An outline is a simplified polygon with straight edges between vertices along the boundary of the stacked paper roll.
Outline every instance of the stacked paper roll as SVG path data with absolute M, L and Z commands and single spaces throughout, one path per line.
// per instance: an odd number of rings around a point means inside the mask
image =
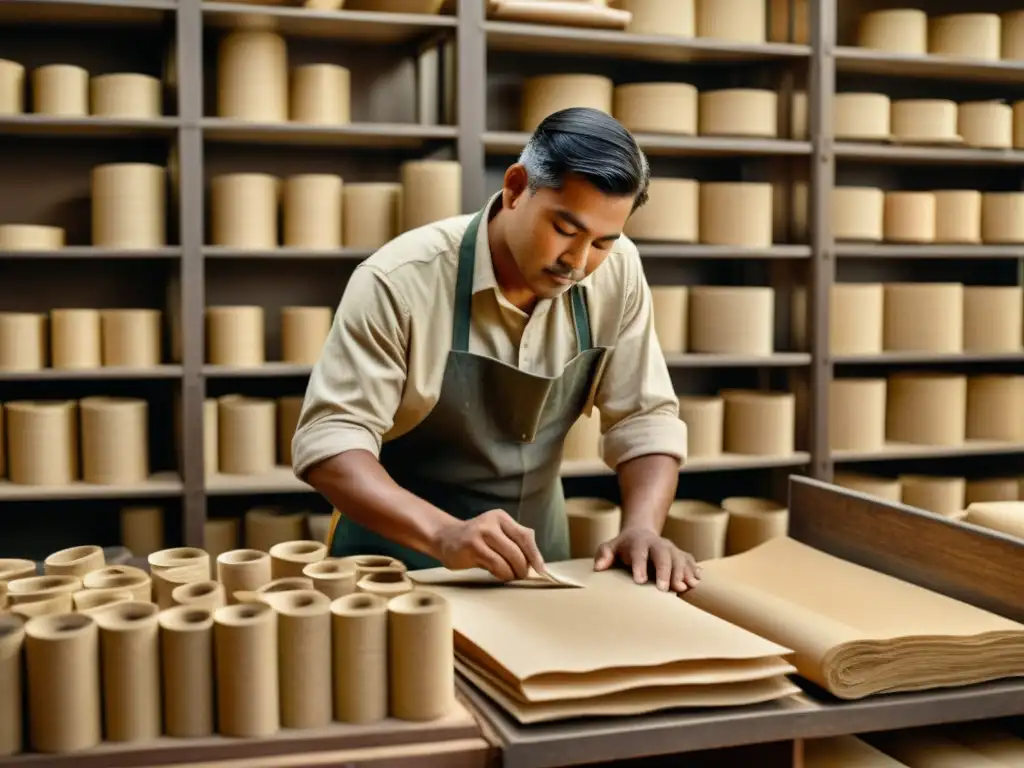
M 389 600 L 400 595 L 413 591 L 415 585 L 405 572 L 393 570 L 385 570 L 380 572 L 368 574 L 357 580 L 356 586 L 357 592 L 377 595 Z
M 255 508 L 246 512 L 244 519 L 244 541 L 247 548 L 267 552 L 277 543 L 305 538 L 305 515 L 301 513 L 293 513 L 274 508 Z
M 679 400 L 679 415 L 687 427 L 687 449 L 689 458 L 709 458 L 720 456 L 723 451 L 724 419 L 724 399 L 717 397 L 681 396 Z
M 564 442 L 563 457 L 564 461 L 595 461 L 601 459 L 600 446 L 601 437 L 600 426 L 600 414 L 598 409 L 594 408 L 589 415 L 585 414 L 581 415 L 571 428 Z
M 899 142 L 911 144 L 959 144 L 962 138 L 957 131 L 957 103 L 946 99 L 904 99 L 891 102 L 891 128 L 894 139 Z
M 764 0 L 696 0 L 696 36 L 741 43 L 756 44 L 766 42 L 766 5 Z
M 83 545 L 64 549 L 53 553 L 46 557 L 44 561 L 44 571 L 45 575 L 71 576 L 82 580 L 87 574 L 105 567 L 105 557 L 102 548 L 95 545 Z
M 883 338 L 884 312 L 884 288 L 882 284 L 874 283 L 855 284 L 849 283 L 835 283 L 830 290 L 830 352 L 840 355 L 864 355 L 881 354 L 884 348 Z
M 326 595 L 332 600 L 356 592 L 356 569 L 353 563 L 345 563 L 340 560 L 331 558 L 324 559 L 307 565 L 303 568 L 303 575 L 312 581 L 315 589 Z
M 89 113 L 89 73 L 82 67 L 66 64 L 52 64 L 36 68 L 32 73 L 32 95 L 33 113 L 57 117 L 86 117 Z
M 344 185 L 342 196 L 343 244 L 345 248 L 362 249 L 376 249 L 399 235 L 402 228 L 402 185 L 398 183 L 350 183 Z
M 699 218 L 699 186 L 697 181 L 691 179 L 655 177 L 650 180 L 648 202 L 632 214 L 627 221 L 624 230 L 626 236 L 638 241 L 654 241 L 692 243 L 698 242 Z
M 981 220 L 982 194 L 975 190 L 942 190 L 934 192 L 936 204 L 935 227 L 935 243 L 976 244 L 981 242 Z
M 461 182 L 462 176 L 461 165 L 456 161 L 433 160 L 417 160 L 404 162 L 401 167 L 402 199 L 402 226 L 405 231 L 461 214 Z
M 893 442 L 926 445 L 963 445 L 966 437 L 967 392 L 967 377 L 951 374 L 925 373 L 905 373 L 892 374 L 889 379 L 887 392 L 886 429 L 887 440 Z
M 351 74 L 347 68 L 331 64 L 320 63 L 296 67 L 292 72 L 290 117 L 292 121 L 309 124 L 324 125 L 345 125 L 351 123 Z
M 100 311 L 92 309 L 54 309 L 50 314 L 51 346 L 51 364 L 54 369 L 90 369 L 100 367 L 102 363 Z
M 4 407 L 6 416 L 8 477 L 12 483 L 28 485 L 67 485 L 78 479 L 78 421 L 77 404 L 73 401 L 10 401 Z
M 891 351 L 924 351 L 940 353 L 963 352 L 963 285 L 958 283 L 885 284 L 884 313 L 884 349 Z
M 729 515 L 726 540 L 726 555 L 733 555 L 749 550 L 775 537 L 785 536 L 788 531 L 788 509 L 768 499 L 744 497 L 731 497 L 723 500 L 721 506 Z
M 281 340 L 282 360 L 287 363 L 312 365 L 319 359 L 321 350 L 330 330 L 334 312 L 328 307 L 283 307 L 281 311 Z
M 119 249 L 151 249 L 164 247 L 167 243 L 166 230 L 166 170 L 160 166 L 141 163 L 113 163 L 93 168 L 91 185 L 92 211 L 92 241 L 94 246 Z
M 59 250 L 65 246 L 65 230 L 59 227 L 24 224 L 2 224 L 0 228 L 0 250 L 19 251 Z
M 214 633 L 218 728 L 221 735 L 239 737 L 265 737 L 278 731 L 280 727 L 280 714 L 278 660 L 278 617 L 272 607 L 262 602 L 222 607 L 214 613 Z
M 211 235 L 213 245 L 240 249 L 261 250 L 275 249 L 278 244 L 278 217 L 277 213 L 280 181 L 272 175 L 259 173 L 232 173 L 214 177 L 211 182 Z
M 699 134 L 709 136 L 733 136 L 775 138 L 778 134 L 778 95 L 775 91 L 745 88 L 733 88 L 701 92 L 699 100 Z
M 333 706 L 335 719 L 342 722 L 367 723 L 383 720 L 388 714 L 388 619 L 386 598 L 365 593 L 358 593 L 336 599 L 331 605 L 332 621 L 332 662 L 334 671 Z
M 392 717 L 402 720 L 422 722 L 436 720 L 450 713 L 455 705 L 454 656 L 454 639 L 450 605 L 442 596 L 425 590 L 419 590 L 390 600 L 387 607 L 388 624 L 389 688 L 389 711 Z
M 264 335 L 264 312 L 261 306 L 223 306 L 206 308 L 208 361 L 215 365 L 227 365 L 239 367 L 253 367 L 262 365 L 266 362 Z
M 653 305 L 655 331 L 662 350 L 666 353 L 684 353 L 686 349 L 688 312 L 687 307 L 687 288 L 683 286 L 652 286 L 651 290 Z
M 1024 293 L 1018 286 L 965 286 L 963 292 L 963 350 L 973 352 L 1019 352 L 1024 344 L 1022 329 L 1024 325 Z
M 899 479 L 878 477 L 856 473 L 839 472 L 834 475 L 834 483 L 838 486 L 890 501 L 901 502 L 902 488 Z
M 84 482 L 105 485 L 142 483 L 149 477 L 148 405 L 145 400 L 132 398 L 88 397 L 80 400 L 82 448 L 82 473 Z
M 707 182 L 700 185 L 699 209 L 700 213 L 700 241 L 705 244 L 755 248 L 766 248 L 772 245 L 772 205 L 773 189 L 771 184 L 752 182 Z M 731 213 L 742 209 L 745 213 L 739 220 Z
M 902 491 L 901 500 L 904 504 L 947 516 L 953 516 L 965 508 L 965 479 L 961 477 L 942 477 L 915 475 L 901 475 L 900 480 Z
M 969 507 L 972 503 L 987 502 L 1014 501 L 1019 500 L 1019 484 L 1017 478 L 1013 477 L 971 479 L 966 483 L 965 505 Z
M 888 96 L 878 93 L 856 92 L 834 94 L 833 125 L 834 135 L 837 140 L 852 141 L 887 141 L 892 138 L 891 123 L 891 102 Z
M 308 565 L 323 559 L 327 553 L 327 546 L 323 542 L 311 541 L 290 541 L 276 544 L 270 549 L 272 575 L 273 579 L 297 578 L 303 576 L 303 569 Z
M 278 445 L 278 460 L 280 465 L 290 467 L 292 463 L 291 443 L 298 425 L 304 398 L 300 396 L 287 396 L 278 399 L 277 404 L 278 421 L 277 425 Z
M 236 30 L 224 36 L 219 44 L 217 75 L 217 113 L 219 117 L 268 123 L 288 121 L 289 113 L 288 84 L 288 59 L 287 46 L 283 37 L 273 32 L 261 30 Z
M 694 37 L 696 32 L 695 5 L 697 0 L 618 0 L 617 7 L 631 13 L 631 19 L 625 28 L 628 32 L 645 35 L 661 35 L 686 38 Z
M 263 551 L 252 549 L 237 549 L 219 554 L 216 561 L 217 579 L 223 585 L 227 601 L 232 604 L 238 602 L 237 593 L 244 592 L 254 592 L 269 583 L 272 578 L 272 567 L 270 555 Z
M 929 20 L 928 37 L 928 52 L 937 55 L 993 61 L 1000 58 L 1001 32 L 1000 17 L 993 13 L 960 13 L 934 17 Z
M 174 598 L 174 592 L 179 586 L 209 581 L 211 574 L 209 553 L 204 550 L 192 547 L 176 547 L 155 552 L 148 557 L 152 579 L 153 601 L 163 609 L 179 604 Z
M 833 219 L 833 232 L 836 240 L 847 241 L 876 242 L 882 240 L 885 235 L 884 226 L 885 195 L 881 189 L 869 187 L 836 187 L 832 192 L 831 208 Z
M 857 36 L 857 46 L 899 54 L 923 55 L 928 52 L 928 18 L 924 11 L 913 9 L 887 9 L 864 14 L 860 19 Z
M 152 603 L 126 602 L 97 613 L 95 617 L 100 629 L 101 663 L 105 734 L 107 741 L 150 741 L 159 737 L 162 731 L 158 607 Z
M 0 115 L 8 116 L 21 114 L 25 112 L 25 67 L 20 63 L 0 58 Z
M 276 448 L 275 435 L 276 405 L 273 399 L 242 397 L 233 394 L 219 399 L 219 471 L 225 474 L 251 475 L 269 472 L 276 464 Z
M 287 247 L 330 250 L 340 248 L 342 241 L 342 194 L 343 184 L 341 176 L 326 174 L 305 174 L 289 177 L 284 181 L 282 189 L 283 229 L 283 245 Z
M 886 192 L 884 200 L 884 234 L 887 241 L 901 243 L 930 243 L 935 241 L 936 221 L 936 198 L 933 192 Z
M 93 77 L 91 81 L 91 111 L 93 115 L 113 118 L 130 119 L 152 119 L 160 117 L 162 113 L 162 102 L 161 83 L 157 78 L 141 74 L 125 73 L 116 73 Z
M 832 380 L 829 391 L 829 441 L 831 450 L 871 451 L 882 450 L 885 445 L 886 405 L 886 390 L 887 384 L 885 379 L 865 379 L 844 378 Z
M 161 314 L 160 310 L 144 309 L 117 309 L 100 312 L 102 349 L 102 361 L 104 366 L 142 367 L 155 367 L 161 364 Z
M 989 244 L 1011 244 L 1024 242 L 1024 192 L 985 192 L 982 196 L 982 240 Z
M 571 557 L 576 558 L 594 557 L 600 545 L 617 536 L 621 525 L 621 508 L 612 502 L 598 498 L 569 498 L 565 502 L 566 512 L 568 517 Z
M 1019 60 L 1024 59 L 1024 11 L 1017 10 L 1003 13 L 1001 17 L 1001 58 L 1005 60 Z
M 11 371 L 25 371 L 38 370 L 46 366 L 47 359 L 47 318 L 45 314 L 21 312 L 0 312 L 0 370 Z
M 967 146 L 983 148 L 1004 149 L 1013 147 L 1013 110 L 1010 105 L 999 101 L 980 101 L 961 103 L 958 108 L 958 132 Z
M 545 118 L 553 113 L 572 107 L 586 107 L 612 114 L 614 98 L 614 85 L 611 79 L 602 76 L 586 74 L 570 74 L 568 75 L 542 75 L 528 78 L 524 81 L 521 120 L 521 130 L 532 133 Z
M 16 616 L 0 616 L 0 757 L 15 755 L 22 751 L 24 719 L 22 710 L 24 689 L 22 665 L 25 634 L 22 620 Z
M 726 511 L 717 506 L 702 501 L 690 500 L 674 501 L 670 507 L 663 531 L 663 536 L 671 541 L 682 550 L 688 552 L 699 562 L 724 556 L 729 515 Z
M 784 456 L 794 453 L 795 425 L 795 398 L 792 393 L 737 390 L 726 390 L 721 393 L 724 401 L 724 449 L 726 453 L 769 456 Z
M 1004 374 L 970 376 L 967 381 L 966 439 L 1001 441 L 1024 444 L 1024 376 Z
M 163 678 L 163 706 L 165 729 L 168 736 L 183 738 L 209 736 L 214 732 L 214 694 L 213 617 L 212 611 L 188 606 L 179 606 L 162 611 L 158 618 L 160 629 L 161 667 Z
M 615 86 L 613 96 L 613 115 L 630 131 L 638 133 L 697 135 L 698 97 L 696 86 L 685 83 L 635 83 Z
M 769 355 L 773 352 L 774 290 L 768 287 L 692 286 L 689 292 L 689 346 L 693 352 L 723 354 Z

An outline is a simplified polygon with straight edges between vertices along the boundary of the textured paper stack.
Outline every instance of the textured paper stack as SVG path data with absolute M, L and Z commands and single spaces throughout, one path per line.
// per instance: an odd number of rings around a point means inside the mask
M 551 573 L 563 583 L 541 586 L 537 578 L 525 580 L 536 588 L 500 584 L 479 571 L 424 570 L 411 573 L 411 578 L 445 597 L 451 605 L 458 670 L 519 722 L 531 723 L 587 716 L 630 715 L 675 708 L 748 705 L 783 698 L 798 691 L 785 675 L 794 669 L 782 658 L 790 650 L 721 620 L 649 585 L 638 587 L 624 571 L 595 572 L 590 558 L 548 565 Z

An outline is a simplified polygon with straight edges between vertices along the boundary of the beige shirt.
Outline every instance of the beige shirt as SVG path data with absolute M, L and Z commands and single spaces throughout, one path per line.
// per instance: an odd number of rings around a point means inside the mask
M 378 456 L 382 444 L 413 430 L 428 414 L 438 400 L 452 335 L 454 298 L 459 245 L 472 217 L 466 214 L 409 231 L 384 246 L 355 269 L 345 289 L 321 357 L 312 371 L 292 448 L 294 473 L 301 478 L 316 463 L 351 449 L 364 449 Z M 636 246 L 624 236 L 615 243 L 605 262 L 582 282 L 589 311 L 593 344 L 611 349 L 595 389 L 593 404 L 601 411 L 602 457 L 609 467 L 645 454 L 667 454 L 686 460 L 687 429 L 678 416 L 678 401 L 654 330 L 651 294 Z M 477 238 L 469 346 L 472 353 L 493 358 L 537 375 L 558 376 L 578 351 L 568 291 L 555 300 L 540 300 L 530 315 L 512 305 L 501 293 L 494 274 L 486 226 L 481 224 Z

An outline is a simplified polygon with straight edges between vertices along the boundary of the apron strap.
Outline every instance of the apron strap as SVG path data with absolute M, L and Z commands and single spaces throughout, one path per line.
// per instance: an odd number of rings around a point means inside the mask
M 570 290 L 571 301 L 579 354 L 592 348 L 591 330 L 587 305 L 582 290 L 578 284 L 574 284 Z

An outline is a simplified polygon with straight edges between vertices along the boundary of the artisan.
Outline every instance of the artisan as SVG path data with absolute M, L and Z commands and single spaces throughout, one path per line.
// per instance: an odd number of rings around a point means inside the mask
M 622 531 L 595 552 L 595 569 L 605 570 L 617 561 L 631 568 L 634 581 L 680 592 L 697 584 L 698 570 L 692 557 L 660 535 L 686 453 L 686 428 L 653 324 L 652 299 L 636 246 L 620 233 L 630 214 L 646 201 L 650 173 L 647 159 L 630 133 L 614 119 L 596 110 L 569 108 L 542 121 L 515 164 L 506 169 L 502 187 L 478 213 L 447 219 L 409 231 L 383 246 L 355 269 L 342 296 L 332 329 L 310 379 L 293 444 L 294 470 L 336 508 L 329 541 L 331 555 L 389 554 L 414 569 L 443 565 L 451 569 L 481 567 L 505 582 L 569 557 L 568 525 L 560 473 L 564 439 L 581 414 L 600 409 L 603 459 L 617 472 L 623 513 Z

